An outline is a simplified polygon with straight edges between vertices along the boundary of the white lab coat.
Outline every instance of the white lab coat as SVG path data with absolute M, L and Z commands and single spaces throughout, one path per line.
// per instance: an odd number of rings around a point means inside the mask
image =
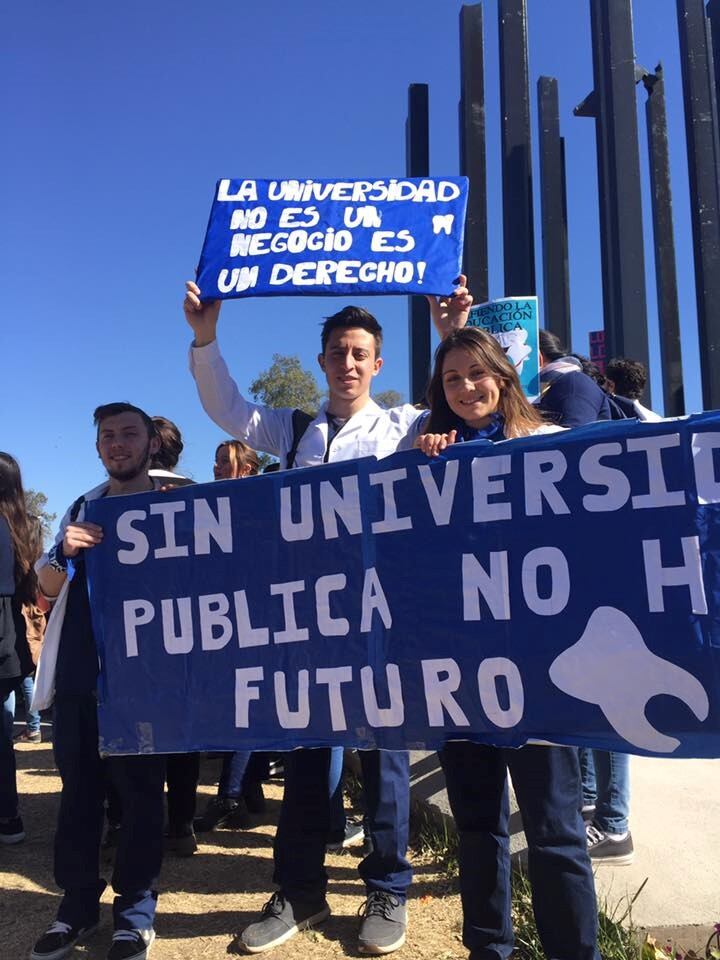
M 276 409 L 248 402 L 240 393 L 219 351 L 217 340 L 203 347 L 190 347 L 190 368 L 196 383 L 202 405 L 209 416 L 223 431 L 254 448 L 277 456 L 283 469 L 293 441 L 292 408 Z M 333 440 L 327 460 L 331 462 L 342 461 L 374 455 L 380 459 L 402 449 L 412 448 L 424 412 L 409 404 L 385 410 L 370 399 L 367 404 L 344 424 Z M 300 440 L 293 466 L 302 467 L 322 464 L 325 460 L 328 438 L 327 403 L 324 403 Z

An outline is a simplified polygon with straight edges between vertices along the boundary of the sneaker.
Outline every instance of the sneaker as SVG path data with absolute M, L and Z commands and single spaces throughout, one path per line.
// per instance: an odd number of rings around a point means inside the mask
M 405 943 L 407 922 L 407 907 L 393 894 L 383 891 L 371 891 L 358 913 L 362 918 L 358 938 L 359 953 L 377 955 L 387 954 L 399 949 Z
M 0 843 L 8 845 L 19 843 L 24 840 L 26 835 L 24 829 L 22 819 L 17 816 L 6 820 L 0 820 Z
M 343 849 L 362 845 L 364 841 L 364 830 L 362 822 L 350 818 L 346 818 L 344 838 L 340 841 L 328 843 L 326 847 L 327 852 L 332 853 L 341 853 Z
M 26 729 L 15 736 L 13 741 L 17 744 L 28 743 L 37 743 L 42 742 L 42 735 L 40 730 L 32 731 Z
M 166 852 L 174 854 L 181 857 L 188 857 L 193 855 L 198 849 L 198 845 L 193 826 L 190 825 L 186 827 L 170 828 L 165 836 L 164 848 Z
M 634 849 L 630 831 L 619 837 L 615 835 L 606 833 L 597 828 L 596 824 L 592 823 L 586 827 L 588 850 L 591 861 L 599 863 L 606 863 L 614 865 L 628 865 L 634 860 Z
M 593 821 L 596 810 L 595 804 L 587 804 L 582 806 L 581 813 L 583 820 L 586 824 Z
M 135 929 L 131 930 L 116 930 L 113 935 L 111 946 L 107 954 L 107 960 L 146 960 L 151 946 L 155 938 L 155 931 L 151 929 L 147 930 Z
M 251 825 L 246 806 L 242 799 L 226 798 L 217 797 L 210 801 L 203 815 L 194 820 L 194 829 L 196 833 L 210 832 L 219 827 L 226 827 L 232 829 L 247 829 Z
M 87 927 L 75 928 L 61 921 L 55 921 L 35 944 L 30 955 L 30 960 L 60 960 L 71 952 L 76 944 L 83 942 L 97 930 L 98 924 L 94 924 Z
M 284 762 L 281 756 L 269 761 L 268 766 L 268 779 L 274 779 L 284 776 Z
M 281 892 L 276 892 L 264 906 L 260 918 L 244 929 L 236 941 L 238 946 L 247 953 L 259 953 L 267 951 L 284 942 L 300 931 L 322 922 L 330 916 L 330 907 L 324 898 L 314 902 L 288 901 Z

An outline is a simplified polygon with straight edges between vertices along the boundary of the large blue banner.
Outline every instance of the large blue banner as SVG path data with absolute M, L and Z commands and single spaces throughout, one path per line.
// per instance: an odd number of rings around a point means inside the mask
M 467 177 L 375 180 L 218 180 L 196 280 L 204 300 L 259 296 L 304 295 L 451 294 L 461 270 L 467 191 Z
M 86 554 L 93 616 L 102 667 L 99 690 L 101 750 L 110 753 L 289 748 L 324 744 L 390 748 L 433 748 L 454 737 L 512 746 L 534 739 L 669 757 L 720 757 L 720 413 L 658 423 L 612 422 L 495 445 L 485 442 L 457 444 L 431 462 L 418 451 L 155 493 L 89 502 L 86 517 L 104 527 L 103 543 Z

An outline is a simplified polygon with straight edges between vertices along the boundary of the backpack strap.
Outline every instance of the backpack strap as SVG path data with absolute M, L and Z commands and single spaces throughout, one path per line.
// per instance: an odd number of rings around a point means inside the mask
M 69 518 L 69 522 L 74 522 L 77 518 L 81 508 L 85 501 L 84 495 L 81 495 L 72 505 L 70 511 Z
M 298 447 L 301 440 L 311 423 L 315 420 L 316 416 L 299 409 L 294 409 L 292 413 L 292 419 L 293 435 L 292 444 L 287 454 L 286 460 L 285 469 L 291 469 L 294 465 Z

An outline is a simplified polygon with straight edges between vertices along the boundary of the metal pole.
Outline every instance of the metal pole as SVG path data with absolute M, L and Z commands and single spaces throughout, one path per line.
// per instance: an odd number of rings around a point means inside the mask
M 684 98 L 695 272 L 703 401 L 706 410 L 720 407 L 720 192 L 718 185 L 716 145 L 717 137 L 712 95 L 705 13 L 702 0 L 677 0 L 677 11 Z
M 428 84 L 410 84 L 408 90 L 408 114 L 406 124 L 406 174 L 410 177 L 423 177 L 429 175 L 429 125 Z M 410 393 L 412 402 L 420 402 L 424 397 L 430 363 L 430 316 L 428 303 L 423 296 L 410 296 L 408 304 L 410 375 Z
M 641 361 L 648 367 L 648 346 L 638 132 L 635 93 L 635 61 L 630 0 L 591 0 L 594 84 L 594 91 L 574 112 L 579 116 L 593 116 L 596 120 L 604 317 L 607 352 L 608 357 L 624 356 Z
M 559 336 L 562 343 L 570 347 L 571 341 L 571 325 L 569 292 L 565 170 L 564 165 L 564 140 L 560 136 L 558 90 L 557 79 L 549 77 L 540 77 L 538 81 L 538 99 L 540 163 L 540 182 L 542 221 L 544 327 Z
M 531 295 L 536 293 L 535 269 L 529 98 L 526 0 L 499 0 L 498 10 L 500 43 L 500 81 L 502 128 L 503 235 L 505 296 Z
M 675 250 L 674 239 L 667 125 L 662 65 L 658 64 L 654 75 L 646 75 L 643 80 L 648 96 L 646 103 L 646 122 L 648 138 L 655 259 L 664 409 L 665 416 L 679 416 L 685 414 Z
M 469 287 L 477 303 L 489 300 L 488 271 L 487 199 L 484 69 L 483 15 L 481 4 L 462 5 L 460 19 L 461 78 L 461 97 L 459 107 L 460 158 L 461 173 L 469 177 L 469 192 L 465 230 L 464 261 Z

